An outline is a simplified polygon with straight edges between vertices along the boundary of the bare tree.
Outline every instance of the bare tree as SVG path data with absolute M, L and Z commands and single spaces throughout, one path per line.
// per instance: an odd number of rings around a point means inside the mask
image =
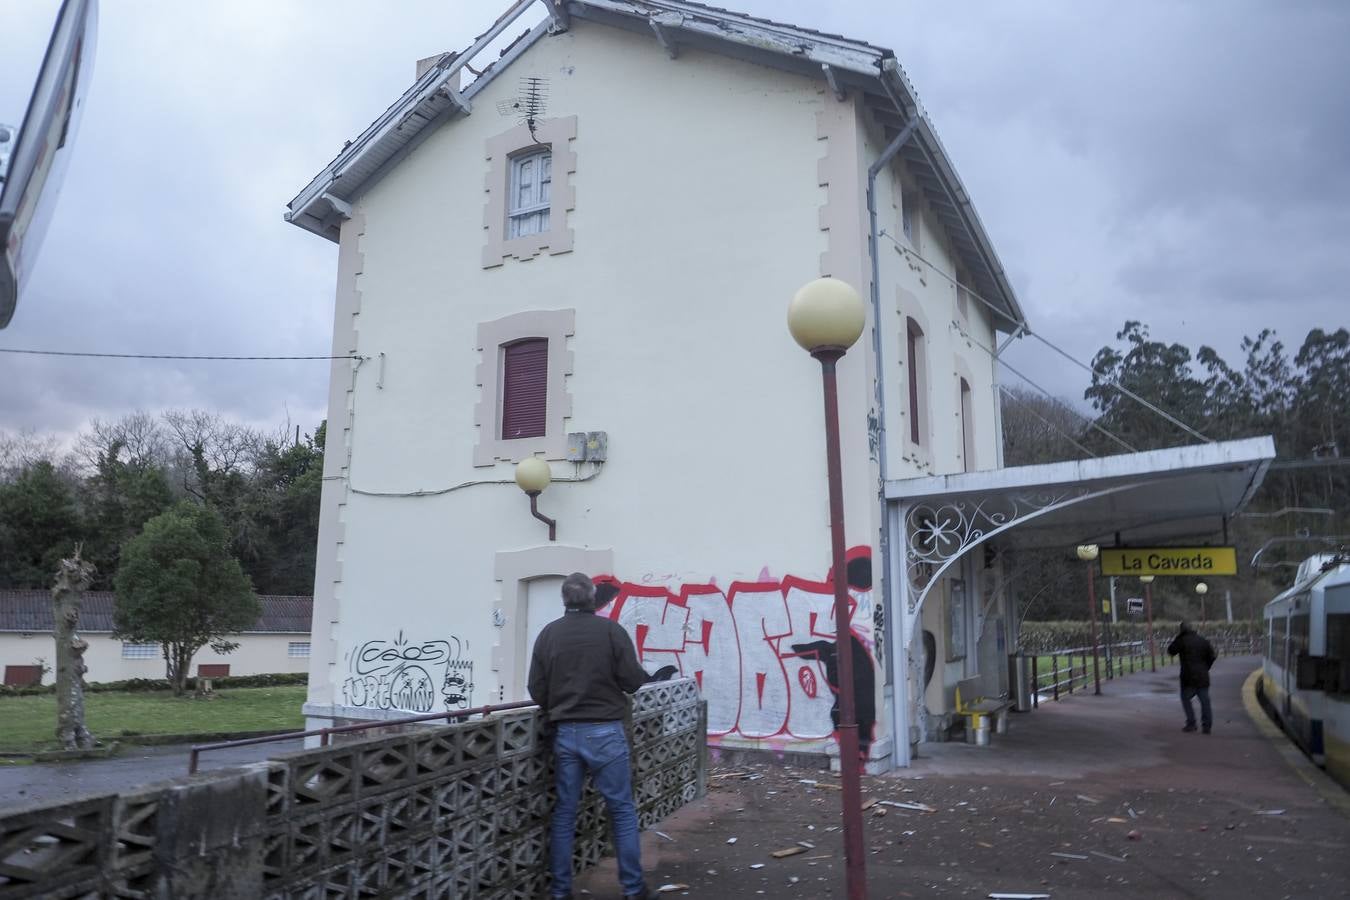
M 31 429 L 23 429 L 13 433 L 0 431 L 0 482 L 7 482 L 12 480 L 29 467 L 39 462 L 49 462 L 59 469 L 63 469 L 60 448 L 60 443 L 54 435 L 40 434 Z
M 158 417 L 145 411 L 138 410 L 114 421 L 92 419 L 89 429 L 77 437 L 75 455 L 87 471 L 97 470 L 101 460 L 115 459 L 137 469 L 141 469 L 165 465 L 170 461 L 169 438 L 164 425 Z
M 65 750 L 87 749 L 93 746 L 93 739 L 85 724 L 84 675 L 87 669 L 83 658 L 89 644 L 79 637 L 78 629 L 84 591 L 92 580 L 95 567 L 81 559 L 81 547 L 77 544 L 73 557 L 61 560 L 52 592 L 54 608 L 54 627 L 56 647 L 56 689 L 58 708 L 56 736 Z
M 1073 409 L 1067 402 L 1016 386 L 1003 386 L 1002 391 L 1002 424 L 1006 466 L 1014 466 L 1082 458 L 1088 454 L 1078 445 L 1087 426 L 1085 417 Z

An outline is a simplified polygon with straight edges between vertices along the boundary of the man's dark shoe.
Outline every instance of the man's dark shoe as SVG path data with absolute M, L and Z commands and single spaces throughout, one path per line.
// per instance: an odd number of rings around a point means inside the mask
M 1210 734 L 1211 732 L 1211 727 L 1209 726 L 1204 726 L 1202 729 L 1203 734 Z
M 1192 723 L 1184 726 L 1183 732 L 1194 732 L 1197 730 L 1196 725 Z
M 660 900 L 661 895 L 659 890 L 655 889 L 648 889 L 636 894 L 628 894 L 624 895 L 624 900 Z

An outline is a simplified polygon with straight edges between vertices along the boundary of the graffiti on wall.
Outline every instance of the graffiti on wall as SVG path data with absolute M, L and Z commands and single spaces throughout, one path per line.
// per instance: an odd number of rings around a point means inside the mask
M 393 640 L 371 640 L 354 646 L 347 654 L 348 676 L 342 683 L 343 702 L 348 706 L 386 710 L 401 710 L 417 713 L 432 712 L 441 703 L 447 709 L 467 708 L 470 704 L 473 690 L 473 662 L 468 657 L 468 642 L 453 636 L 443 639 L 423 641 L 409 640 L 401 630 Z
M 708 734 L 759 739 L 818 740 L 832 738 L 837 730 L 839 685 L 833 589 L 828 576 L 822 583 L 792 576 L 733 583 L 725 589 L 714 584 L 685 584 L 677 587 L 630 583 L 608 576 L 597 577 L 599 598 L 606 602 L 600 612 L 621 624 L 633 639 L 640 661 L 650 673 L 671 665 L 683 676 L 695 677 L 708 704 Z M 864 753 L 874 736 L 875 710 L 877 618 L 873 610 L 870 548 L 857 546 L 847 553 L 851 620 L 850 632 L 860 739 Z

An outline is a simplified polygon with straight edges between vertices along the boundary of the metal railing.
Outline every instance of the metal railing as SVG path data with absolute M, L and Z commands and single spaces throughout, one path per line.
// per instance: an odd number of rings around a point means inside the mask
M 1094 647 L 1086 646 L 1060 649 L 1038 653 L 1023 653 L 1032 685 L 1031 700 L 1033 708 L 1038 707 L 1042 694 L 1057 702 L 1062 695 L 1092 689 L 1094 685 Z M 1157 640 L 1155 653 L 1151 654 L 1147 640 L 1101 644 L 1096 649 L 1096 667 L 1103 682 L 1140 671 L 1155 672 L 1174 663 L 1176 658 L 1167 655 L 1166 648 L 1168 641 Z M 1232 638 L 1210 641 L 1219 656 L 1259 654 L 1263 639 L 1259 635 L 1246 638 Z
M 328 746 L 333 735 L 353 733 L 375 729 L 429 722 L 443 721 L 447 724 L 476 715 L 488 716 L 496 712 L 534 707 L 534 703 L 530 701 L 513 702 L 439 713 L 433 713 L 387 720 L 374 720 L 346 725 L 219 742 L 192 746 L 190 752 L 188 774 L 197 774 L 201 752 L 301 739 L 317 736 L 320 740 L 320 746 Z

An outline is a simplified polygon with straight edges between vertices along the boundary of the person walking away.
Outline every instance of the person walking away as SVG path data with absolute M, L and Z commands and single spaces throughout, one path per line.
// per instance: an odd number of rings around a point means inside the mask
M 528 680 L 529 694 L 553 728 L 556 799 L 550 830 L 551 897 L 571 898 L 573 849 L 577 815 L 585 774 L 589 772 L 609 811 L 620 879 L 625 900 L 654 900 L 659 894 L 647 891 L 642 873 L 637 816 L 633 796 L 629 748 L 623 723 L 628 709 L 628 697 L 651 679 L 641 666 L 628 633 L 613 620 L 595 615 L 596 588 L 590 577 L 576 572 L 564 579 L 561 591 L 565 610 L 563 616 L 545 626 L 534 644 Z
M 1210 683 L 1209 672 L 1217 656 L 1209 641 L 1194 631 L 1188 623 L 1183 621 L 1180 625 L 1179 632 L 1168 646 L 1169 655 L 1178 656 L 1180 665 L 1180 694 L 1186 717 L 1185 732 L 1196 732 L 1196 723 L 1192 700 L 1193 696 L 1199 698 L 1201 710 L 1201 729 L 1206 735 L 1212 732 L 1212 712 L 1209 690 Z

